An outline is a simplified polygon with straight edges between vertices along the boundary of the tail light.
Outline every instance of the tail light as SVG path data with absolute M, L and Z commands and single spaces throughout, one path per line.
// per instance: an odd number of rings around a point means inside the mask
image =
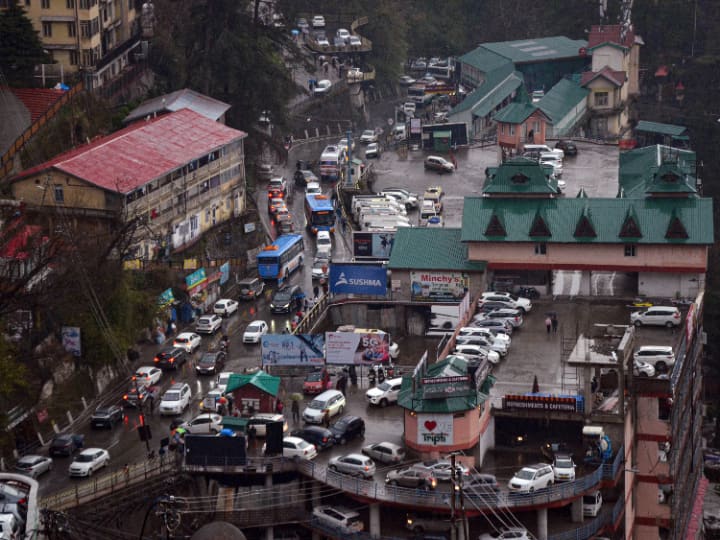
M 169 363 L 172 363 L 170 364 L 174 363 L 175 359 L 176 358 L 172 357 L 169 359 Z
M 159 363 L 159 358 L 155 357 L 154 359 L 154 363 Z
M 673 315 L 673 318 L 677 319 L 680 318 L 680 314 L 679 312 L 675 312 Z
M 123 400 L 128 400 L 129 398 L 127 394 L 123 395 Z
M 327 443 L 328 442 L 328 438 L 327 437 L 323 437 L 322 440 L 323 443 Z
M 367 466 L 364 466 L 364 469 L 366 472 L 369 471 L 369 466 L 365 465 Z

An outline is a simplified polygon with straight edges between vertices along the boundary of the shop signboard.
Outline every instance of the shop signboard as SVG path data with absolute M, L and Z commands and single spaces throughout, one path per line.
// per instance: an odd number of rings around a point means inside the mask
M 381 266 L 365 264 L 331 264 L 329 274 L 330 292 L 334 294 L 351 294 L 362 295 L 385 296 L 387 292 L 387 270 Z
M 159 295 L 158 300 L 158 307 L 163 308 L 170 304 L 171 304 L 175 301 L 172 288 L 168 288 Z
M 466 293 L 469 287 L 469 278 L 467 274 L 458 272 L 422 272 L 410 272 L 411 300 L 416 301 L 449 302 L 458 302 L 462 300 Z
M 447 446 L 453 444 L 453 414 L 418 414 L 416 418 L 418 423 L 417 436 L 417 444 L 427 446 Z

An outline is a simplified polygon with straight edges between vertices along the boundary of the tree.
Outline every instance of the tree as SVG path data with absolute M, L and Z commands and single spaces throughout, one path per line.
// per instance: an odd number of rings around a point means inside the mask
M 38 34 L 34 29 L 22 6 L 13 1 L 8 8 L 0 12 L 0 70 L 7 79 L 10 85 L 17 86 L 34 86 L 33 72 L 35 66 L 42 63 L 51 63 L 51 58 L 44 50 Z

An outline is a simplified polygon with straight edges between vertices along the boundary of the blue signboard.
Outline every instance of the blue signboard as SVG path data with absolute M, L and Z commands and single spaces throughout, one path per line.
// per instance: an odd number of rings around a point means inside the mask
M 189 275 L 185 277 L 186 286 L 188 290 L 202 283 L 207 280 L 206 274 L 204 268 L 200 268 L 194 272 Z
M 334 294 L 347 294 L 366 295 L 385 296 L 387 292 L 387 272 L 385 268 L 381 266 L 362 264 L 331 264 L 329 277 L 330 287 L 330 292 Z
M 222 264 L 219 269 L 221 274 L 220 281 L 220 285 L 223 285 L 229 281 L 230 271 L 230 264 L 231 263 L 227 262 L 223 264 Z

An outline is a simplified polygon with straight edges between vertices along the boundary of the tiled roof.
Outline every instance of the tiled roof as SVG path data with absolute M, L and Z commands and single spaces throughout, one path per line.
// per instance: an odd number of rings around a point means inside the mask
M 534 113 L 539 110 L 538 107 L 530 103 L 514 101 L 499 111 L 493 118 L 495 121 L 510 124 L 520 124 L 526 121 Z
M 126 124 L 156 113 L 173 112 L 186 108 L 190 109 L 216 122 L 231 106 L 228 104 L 186 88 L 161 96 L 146 101 L 133 110 L 128 115 L 123 121 Z
M 643 197 L 649 193 L 679 193 L 696 194 L 696 154 L 692 151 L 673 148 L 661 145 L 655 145 L 630 150 L 620 153 L 619 164 L 619 184 L 626 197 Z
M 59 155 L 51 160 L 20 173 L 15 180 L 53 168 L 114 192 L 127 194 L 155 179 L 166 175 L 192 160 L 203 156 L 232 142 L 246 137 L 246 133 L 212 121 L 188 108 L 147 121 L 136 123 L 109 136 L 97 139 L 89 144 Z
M 544 95 L 537 105 L 550 119 L 554 123 L 561 120 L 580 103 L 586 99 L 589 93 L 588 89 L 580 87 L 577 83 L 569 79 L 563 78 Z
M 34 122 L 56 102 L 66 92 L 62 90 L 48 89 L 22 88 L 11 88 L 11 90 L 29 111 L 32 123 Z
M 613 199 L 567 198 L 546 199 L 467 197 L 464 203 L 461 242 L 536 242 L 537 239 L 529 233 L 537 223 L 537 215 L 541 216 L 550 233 L 549 241 L 556 243 L 627 243 L 627 238 L 620 235 L 629 214 L 635 217 L 641 236 L 632 240 L 636 244 L 665 244 L 672 243 L 709 245 L 713 243 L 713 217 L 712 198 L 617 198 Z M 590 217 L 596 237 L 575 236 L 578 223 L 584 215 Z M 491 219 L 500 220 L 504 228 L 505 236 L 486 236 Z M 687 233 L 686 237 L 668 237 L 668 231 L 674 220 L 679 220 Z
M 450 116 L 463 112 L 471 108 L 473 116 L 484 117 L 488 115 L 501 103 L 514 92 L 523 85 L 523 79 L 520 73 L 512 70 L 512 64 L 507 64 L 506 66 L 487 74 L 486 78 L 482 85 L 477 88 L 472 92 L 459 104 L 452 109 L 447 115 Z
M 587 47 L 587 42 L 583 40 L 573 40 L 563 36 L 550 36 L 552 37 L 536 38 L 501 42 L 485 43 L 480 46 L 486 49 L 512 61 L 516 64 L 580 57 L 580 50 Z
M 588 36 L 587 48 L 591 50 L 601 45 L 606 44 L 616 45 L 625 48 L 631 48 L 635 41 L 635 36 L 632 29 L 626 32 L 624 39 L 621 38 L 622 30 L 622 25 L 593 25 Z
M 483 187 L 483 194 L 541 194 L 550 195 L 559 193 L 556 180 L 550 177 L 553 169 L 551 165 L 542 166 L 535 160 L 522 157 L 515 157 L 509 159 L 497 167 L 487 167 L 486 172 L 486 177 Z
M 274 396 L 278 395 L 281 379 L 280 377 L 273 376 L 261 370 L 251 374 L 233 374 L 229 377 L 226 392 L 231 392 L 240 388 L 248 384 L 252 385 L 264 392 L 270 395 Z
M 626 72 L 624 71 L 615 71 L 606 66 L 598 72 L 587 71 L 582 73 L 580 86 L 587 86 L 592 81 L 600 77 L 604 78 L 617 87 L 619 87 L 623 85 L 627 79 Z
M 484 271 L 485 263 L 468 261 L 467 246 L 460 242 L 460 229 L 445 228 L 407 227 L 398 229 L 394 239 L 393 247 L 388 266 L 391 269 L 433 270 Z
M 687 134 L 687 128 L 684 126 L 668 124 L 650 121 L 640 120 L 635 127 L 635 131 L 640 131 L 673 136 L 675 137 L 685 135 Z

